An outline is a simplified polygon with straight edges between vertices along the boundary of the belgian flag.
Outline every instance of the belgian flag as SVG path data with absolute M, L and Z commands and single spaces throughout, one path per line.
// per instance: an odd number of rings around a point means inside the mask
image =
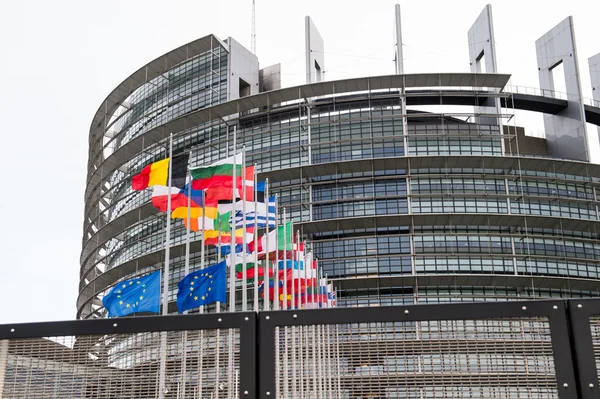
M 172 160 L 168 158 L 158 161 L 144 167 L 140 173 L 132 177 L 132 189 L 137 191 L 145 189 L 149 187 L 154 187 L 152 198 L 153 205 L 163 212 L 167 210 L 168 197 L 171 196 L 171 210 L 184 206 L 187 207 L 187 200 L 185 187 L 188 167 L 189 154 L 185 153 L 177 156 L 174 156 Z M 171 185 L 168 187 L 168 179 L 169 167 L 171 167 Z M 191 206 L 202 206 L 194 201 Z

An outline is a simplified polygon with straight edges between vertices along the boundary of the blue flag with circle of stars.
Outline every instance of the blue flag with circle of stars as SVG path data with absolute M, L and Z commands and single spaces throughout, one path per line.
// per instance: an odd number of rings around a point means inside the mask
M 216 302 L 226 302 L 226 278 L 227 270 L 226 261 L 223 261 L 213 266 L 195 271 L 187 275 L 178 283 L 177 304 L 179 312 L 182 313 L 186 310 Z
M 160 313 L 161 272 L 157 271 L 142 277 L 124 281 L 116 285 L 102 300 L 105 307 L 108 311 L 109 317 L 114 317 L 125 316 L 133 313 L 146 312 Z

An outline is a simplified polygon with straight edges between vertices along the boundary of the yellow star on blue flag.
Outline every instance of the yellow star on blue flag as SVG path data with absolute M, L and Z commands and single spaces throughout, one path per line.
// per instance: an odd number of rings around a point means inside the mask
M 179 312 L 182 313 L 186 310 L 216 302 L 226 303 L 226 268 L 227 270 L 226 260 L 213 266 L 193 272 L 184 277 L 178 284 L 177 303 Z M 213 289 L 208 289 L 213 286 Z
M 160 292 L 161 272 L 158 271 L 142 277 L 121 282 L 106 295 L 104 297 L 102 301 L 108 312 L 109 317 L 125 316 L 134 313 L 147 312 L 160 313 Z

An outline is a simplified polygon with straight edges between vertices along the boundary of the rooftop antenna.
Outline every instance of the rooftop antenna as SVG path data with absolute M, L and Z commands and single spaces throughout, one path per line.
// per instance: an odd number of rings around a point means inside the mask
M 251 52 L 256 55 L 256 30 L 255 9 L 255 0 L 253 0 L 252 3 L 252 14 L 251 35 Z

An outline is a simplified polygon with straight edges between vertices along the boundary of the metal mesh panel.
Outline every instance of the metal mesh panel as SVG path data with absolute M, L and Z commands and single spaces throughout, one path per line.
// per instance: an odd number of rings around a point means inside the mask
M 238 329 L 164 332 L 152 332 L 129 334 L 81 336 L 77 337 L 67 336 L 44 338 L 0 340 L 0 391 L 2 398 L 95 398 L 99 399 L 118 398 L 158 398 L 161 370 L 165 370 L 165 398 L 233 398 L 238 396 L 240 342 Z
M 548 318 L 513 319 L 364 323 L 352 324 L 276 327 L 276 383 L 277 397 L 294 398 L 496 398 L 540 399 L 558 398 L 558 394 Z

